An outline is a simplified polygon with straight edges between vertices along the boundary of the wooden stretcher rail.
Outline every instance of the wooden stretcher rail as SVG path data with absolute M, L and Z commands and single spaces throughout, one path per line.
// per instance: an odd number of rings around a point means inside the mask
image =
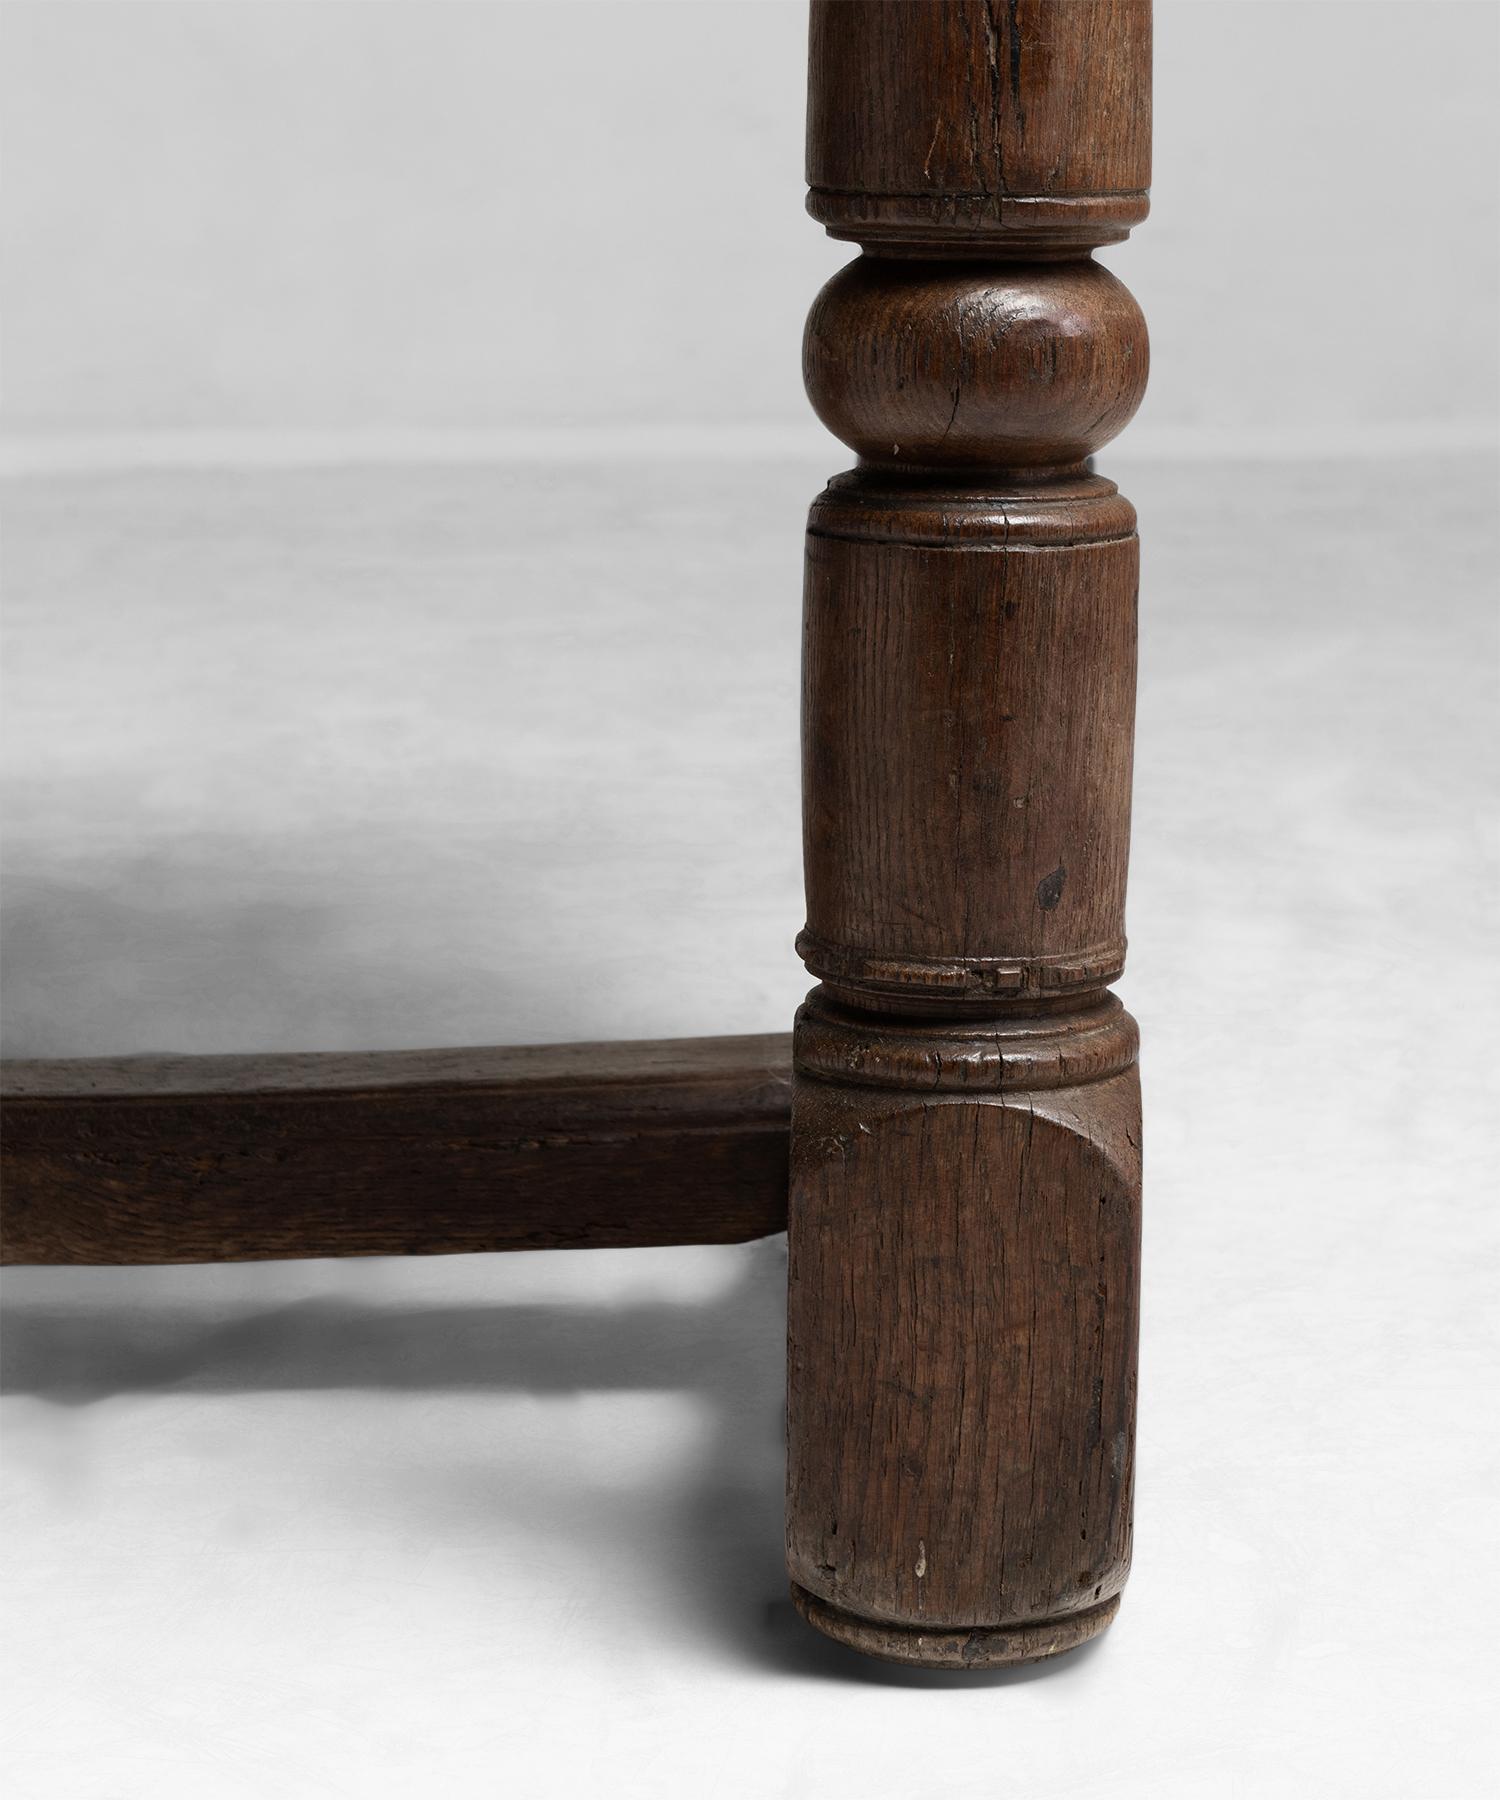
M 785 1034 L 679 1040 L 366 1054 L 164 1057 L 10 1062 L 0 1066 L 1 1261 L 12 1264 L 154 1264 L 742 1242 L 786 1228 L 791 1041 Z

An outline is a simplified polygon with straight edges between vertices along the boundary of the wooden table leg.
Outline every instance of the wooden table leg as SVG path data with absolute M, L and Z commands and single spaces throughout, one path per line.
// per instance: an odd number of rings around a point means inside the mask
M 788 1558 L 798 1606 L 825 1633 L 874 1655 L 916 1664 L 975 1667 L 1031 1660 L 1080 1644 L 1114 1616 L 1130 1561 L 1139 1233 L 1139 1107 L 1134 1024 L 1106 989 L 1123 968 L 1138 564 L 1133 509 L 1085 460 L 1129 421 L 1145 388 L 1148 343 L 1136 302 L 1089 254 L 1146 215 L 1151 14 L 1140 0 L 813 1 L 809 166 L 814 216 L 865 250 L 818 295 L 806 329 L 805 378 L 818 415 L 860 458 L 812 506 L 807 558 L 804 730 L 807 925 L 798 949 L 819 982 L 796 1024 L 790 1217 Z

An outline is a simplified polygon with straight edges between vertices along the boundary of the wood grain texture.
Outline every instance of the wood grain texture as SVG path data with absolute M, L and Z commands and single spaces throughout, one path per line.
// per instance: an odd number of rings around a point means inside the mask
M 746 1241 L 784 1229 L 790 1092 L 789 1038 L 773 1036 L 358 1055 L 163 1057 L 7 1063 L 3 1089 L 3 1260 L 10 1263 L 146 1264 Z
M 1000 276 L 992 265 L 860 257 L 832 277 L 813 304 L 804 339 L 804 385 L 823 423 L 869 466 L 948 468 L 1074 467 L 1124 429 L 1143 397 L 1148 372 L 1145 321 L 1126 286 L 1091 259 L 1005 266 Z
M 797 948 L 820 983 L 796 1022 L 790 1213 L 787 1560 L 796 1604 L 811 1624 L 852 1648 L 897 1661 L 963 1669 L 1037 1659 L 1081 1644 L 1113 1619 L 1130 1562 L 1139 1242 L 1140 1127 L 1135 1025 L 1105 990 L 1123 968 L 1139 558 L 1133 509 L 1086 460 L 1134 415 L 1148 372 L 1145 326 L 1129 293 L 1087 255 L 1145 215 L 1150 8 L 1133 0 L 954 0 L 897 7 L 878 0 L 814 0 L 809 155 L 813 214 L 866 251 L 824 287 L 809 318 L 803 367 L 813 407 L 860 459 L 813 504 L 806 559 L 803 736 L 806 926 Z
M 943 256 L 1040 251 L 1047 255 L 1117 241 L 1146 216 L 1150 178 L 1150 98 L 1151 16 L 1149 0 L 814 0 L 811 23 L 808 158 L 809 211 L 834 235 L 891 251 L 934 244 Z
M 1128 834 L 1138 549 L 1134 538 L 1026 552 L 852 543 L 815 534 L 809 538 L 805 616 L 805 860 L 808 914 L 800 949 L 812 971 L 848 997 L 854 983 L 896 1005 L 912 994 L 924 1004 L 938 987 L 947 1003 L 992 1004 L 997 996 L 1085 989 L 1117 976 L 1124 962 L 1123 908 Z
M 796 1116 L 789 1341 L 791 1574 L 798 1585 L 841 1611 L 916 1631 L 994 1629 L 1063 1617 L 1118 1595 L 1129 1567 L 1139 1225 L 1138 1085 L 1133 1067 L 1095 1084 L 1003 1099 L 936 1096 L 914 1106 L 906 1096 L 814 1081 L 799 1083 Z

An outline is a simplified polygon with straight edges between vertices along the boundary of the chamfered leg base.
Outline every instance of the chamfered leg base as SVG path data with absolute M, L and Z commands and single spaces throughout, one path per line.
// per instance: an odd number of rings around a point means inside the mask
M 1106 1630 L 1120 1608 L 1119 1594 L 1090 1609 L 1065 1616 L 1004 1627 L 940 1628 L 921 1629 L 866 1619 L 838 1609 L 794 1583 L 790 1585 L 793 1601 L 803 1618 L 826 1636 L 848 1647 L 878 1659 L 918 1667 L 959 1670 L 980 1670 L 1037 1662 L 1076 1648 Z

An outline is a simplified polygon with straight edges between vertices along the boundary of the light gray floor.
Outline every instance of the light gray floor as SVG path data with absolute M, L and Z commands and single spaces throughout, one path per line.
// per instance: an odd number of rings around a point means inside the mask
M 973 1683 L 864 1667 L 813 1640 L 789 1613 L 779 1569 L 781 1246 L 194 1271 L 16 1271 L 5 1330 L 13 1770 L 28 1797 L 524 1794 L 876 1796 L 1467 1796 L 1487 1792 L 1485 1634 L 1495 1602 L 1485 1385 L 1495 1261 L 1489 1037 L 1493 1028 L 1494 468 L 1476 463 L 1156 464 L 1109 458 L 1147 521 L 1130 973 L 1121 990 L 1144 1025 L 1149 1201 L 1137 1573 L 1110 1638 L 1055 1670 Z M 10 485 L 5 1048 L 16 1055 L 392 1046 L 782 1029 L 806 983 L 788 948 L 799 917 L 795 750 L 799 519 L 828 462 L 167 473 L 20 480 Z

